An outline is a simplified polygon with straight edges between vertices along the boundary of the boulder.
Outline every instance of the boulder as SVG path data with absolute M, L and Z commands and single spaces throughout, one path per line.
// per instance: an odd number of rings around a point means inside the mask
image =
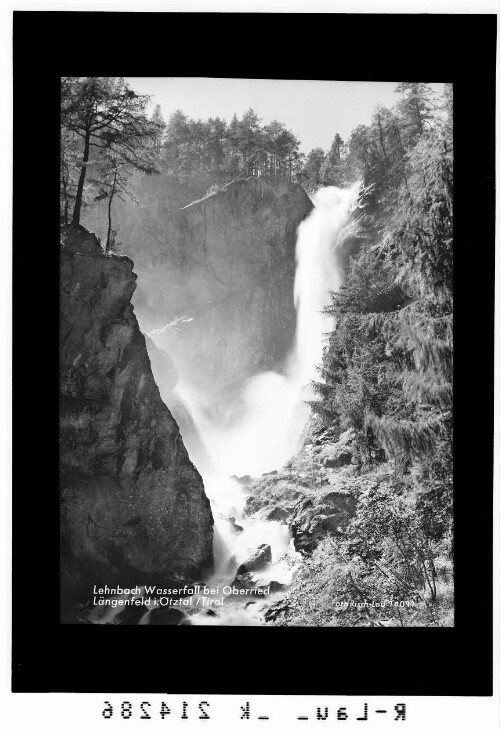
M 228 520 L 231 525 L 232 530 L 236 533 L 240 533 L 245 530 L 244 529 L 241 525 L 237 524 L 235 520 L 235 517 L 229 517 Z
M 231 585 L 240 589 L 248 589 L 256 587 L 256 582 L 254 573 L 244 572 L 236 575 Z
M 115 621 L 115 624 L 120 625 L 135 625 L 139 624 L 141 617 L 147 612 L 147 608 L 143 605 L 127 605 L 124 610 L 117 614 Z
M 249 554 L 244 563 L 239 566 L 237 573 L 238 575 L 253 571 L 263 570 L 272 560 L 271 545 L 263 544 L 254 550 L 249 550 Z
M 186 624 L 187 617 L 186 614 L 181 611 L 174 608 L 166 607 L 160 607 L 152 610 L 150 614 L 149 623 L 151 625 L 177 625 Z
M 270 594 L 277 592 L 281 592 L 287 589 L 287 586 L 275 580 L 272 580 L 266 583 L 259 581 L 258 585 L 257 585 L 259 589 L 265 590 L 269 590 Z

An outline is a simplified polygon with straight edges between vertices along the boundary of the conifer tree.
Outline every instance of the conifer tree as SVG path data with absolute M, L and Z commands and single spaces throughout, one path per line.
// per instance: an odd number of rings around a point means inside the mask
M 157 133 L 157 126 L 147 119 L 145 112 L 150 97 L 143 95 L 137 95 L 122 79 L 89 77 L 66 77 L 62 78 L 61 125 L 64 134 L 70 133 L 80 139 L 81 149 L 81 157 L 78 163 L 79 173 L 74 201 L 72 225 L 79 225 L 87 170 L 91 160 L 91 154 L 101 151 L 111 152 L 133 167 L 148 172 L 154 171 L 155 167 L 152 152 L 152 141 Z

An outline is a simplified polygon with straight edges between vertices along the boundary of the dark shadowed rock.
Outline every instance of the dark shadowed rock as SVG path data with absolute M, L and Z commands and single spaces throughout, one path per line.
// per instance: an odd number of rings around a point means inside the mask
M 258 586 L 260 589 L 268 591 L 271 594 L 277 592 L 281 592 L 287 589 L 285 585 L 275 580 L 271 580 L 270 582 L 263 582 L 259 581 Z
M 339 468 L 351 464 L 353 460 L 354 434 L 352 430 L 348 430 L 341 434 L 339 438 L 334 442 L 324 442 L 321 451 L 321 461 L 324 467 L 334 469 Z
M 352 461 L 353 456 L 352 452 L 347 452 L 334 456 L 325 456 L 323 460 L 323 464 L 325 468 L 337 468 L 341 467 L 345 465 L 349 465 Z
M 115 624 L 120 625 L 137 625 L 142 617 L 147 611 L 147 608 L 143 605 L 128 605 L 117 615 L 115 620 Z
M 160 607 L 151 611 L 149 621 L 149 625 L 176 625 L 185 624 L 187 618 L 186 614 L 181 611 L 174 608 L 166 607 Z
M 190 461 L 175 421 L 161 399 L 153 377 L 143 335 L 140 331 L 130 301 L 136 284 L 131 261 L 124 257 L 103 255 L 94 236 L 79 229 L 65 233 L 61 249 L 60 342 L 60 455 L 61 537 L 63 574 L 76 574 L 84 563 L 99 565 L 99 577 L 110 584 L 116 584 L 133 573 L 135 585 L 152 574 L 188 577 L 200 575 L 212 565 L 213 519 L 201 477 Z
M 255 574 L 247 572 L 243 572 L 236 575 L 231 585 L 240 589 L 253 589 L 256 585 Z
M 266 622 L 273 622 L 280 616 L 285 615 L 289 612 L 291 608 L 289 604 L 284 600 L 280 600 L 270 607 L 264 614 L 264 618 Z

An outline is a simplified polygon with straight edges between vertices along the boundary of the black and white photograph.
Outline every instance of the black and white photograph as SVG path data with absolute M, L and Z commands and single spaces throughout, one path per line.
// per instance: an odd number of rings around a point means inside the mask
M 129 12 L 125 5 L 108 10 L 13 13 L 13 444 L 12 539 L 3 551 L 12 562 L 12 586 L 6 586 L 12 647 L 8 670 L 19 729 L 33 695 L 57 728 L 149 719 L 182 727 L 204 720 L 218 727 L 265 722 L 271 727 L 322 721 L 364 721 L 452 729 L 454 716 L 487 729 L 493 687 L 493 481 L 493 370 L 496 16 L 490 14 L 305 12 L 291 10 Z
M 454 624 L 453 549 L 453 84 L 399 81 L 392 83 L 219 78 L 67 77 L 61 78 L 60 468 L 62 622 L 126 625 L 203 625 L 370 627 L 448 627 Z

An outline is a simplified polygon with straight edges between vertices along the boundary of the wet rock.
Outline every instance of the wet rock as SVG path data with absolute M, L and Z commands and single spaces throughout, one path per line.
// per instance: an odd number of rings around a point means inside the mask
M 245 572 L 240 574 L 237 574 L 232 583 L 232 586 L 236 587 L 239 589 L 247 589 L 256 587 L 255 575 L 249 572 Z
M 151 611 L 149 622 L 150 625 L 178 625 L 185 624 L 188 619 L 185 613 L 174 608 L 166 607 L 159 607 Z
M 287 589 L 287 586 L 275 580 L 270 580 L 272 581 L 266 583 L 264 582 L 259 582 L 257 586 L 260 589 L 268 591 L 270 594 L 283 591 Z
M 120 625 L 135 625 L 139 624 L 141 617 L 147 612 L 147 608 L 143 605 L 129 605 L 122 611 L 117 615 L 115 620 L 115 624 Z
M 240 533 L 244 531 L 244 529 L 241 525 L 237 524 L 234 517 L 229 517 L 228 520 L 231 525 L 233 532 L 238 533 Z
M 251 551 L 244 563 L 239 566 L 237 573 L 238 575 L 253 571 L 260 570 L 266 567 L 272 560 L 271 546 L 263 543 L 255 550 Z
M 272 622 L 276 620 L 279 616 L 284 615 L 290 611 L 290 605 L 284 600 L 280 600 L 269 608 L 264 614 L 264 620 L 267 622 Z

